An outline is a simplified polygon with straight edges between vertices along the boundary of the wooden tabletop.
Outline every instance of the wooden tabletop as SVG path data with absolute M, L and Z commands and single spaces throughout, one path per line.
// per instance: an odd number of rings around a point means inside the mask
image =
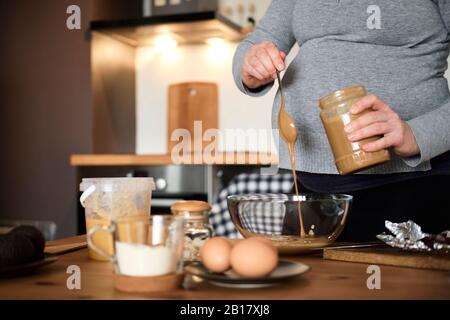
M 276 154 L 266 153 L 257 153 L 243 152 L 241 153 L 223 153 L 217 154 L 212 157 L 207 157 L 200 154 L 189 154 L 182 159 L 181 163 L 175 163 L 170 154 L 168 155 L 145 155 L 123 154 L 84 154 L 72 155 L 70 159 L 71 165 L 76 167 L 95 166 L 144 166 L 167 165 L 173 164 L 192 165 L 206 165 L 210 164 L 217 165 L 275 165 L 279 162 Z
M 364 264 L 342 262 L 323 260 L 320 255 L 312 256 L 282 257 L 290 260 L 302 262 L 308 265 L 312 268 L 310 272 L 295 280 L 271 288 L 255 289 L 232 289 L 217 287 L 205 282 L 197 284 L 189 290 L 179 290 L 154 294 L 127 294 L 114 290 L 113 277 L 113 269 L 110 263 L 92 261 L 87 258 L 87 248 L 59 255 L 57 262 L 42 268 L 33 275 L 18 278 L 0 279 L 0 299 L 178 299 L 201 300 L 217 299 L 232 300 L 265 300 L 332 299 L 450 299 L 450 281 L 448 272 L 381 266 L 381 290 L 369 290 L 366 283 L 369 276 L 366 272 L 368 265 Z M 78 265 L 81 270 L 81 290 L 67 290 L 66 282 L 70 274 L 65 273 L 70 265 Z M 64 248 L 68 244 L 79 243 L 85 241 L 85 237 L 78 237 L 50 243 L 51 246 L 60 245 Z

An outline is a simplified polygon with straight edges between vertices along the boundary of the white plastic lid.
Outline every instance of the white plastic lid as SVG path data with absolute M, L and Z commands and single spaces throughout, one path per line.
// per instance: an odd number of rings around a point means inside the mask
M 80 184 L 80 191 L 84 192 L 85 191 L 92 186 L 95 186 L 95 191 L 106 192 L 120 191 L 122 192 L 126 191 L 130 192 L 155 191 L 155 186 L 154 179 L 150 177 L 151 178 L 145 178 L 138 177 L 134 178 L 84 178 Z

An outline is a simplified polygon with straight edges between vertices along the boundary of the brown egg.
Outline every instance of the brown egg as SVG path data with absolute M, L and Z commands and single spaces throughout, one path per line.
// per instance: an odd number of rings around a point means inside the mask
M 209 271 L 217 273 L 221 273 L 227 271 L 230 267 L 230 258 L 232 247 L 230 243 L 226 239 L 217 237 L 209 239 L 205 242 L 200 251 L 200 257 L 203 264 Z
M 228 238 L 225 239 L 230 243 L 231 247 L 233 247 L 240 241 L 241 241 L 240 239 Z
M 256 278 L 267 276 L 274 271 L 278 264 L 278 253 L 271 243 L 270 245 L 265 241 L 261 241 L 257 239 L 246 239 L 235 245 L 231 253 L 231 265 L 234 271 L 243 277 Z
M 270 247 L 277 252 L 277 248 L 274 245 L 269 239 L 258 236 L 254 237 L 248 238 L 248 240 L 252 240 L 261 241 L 263 243 L 264 243 Z

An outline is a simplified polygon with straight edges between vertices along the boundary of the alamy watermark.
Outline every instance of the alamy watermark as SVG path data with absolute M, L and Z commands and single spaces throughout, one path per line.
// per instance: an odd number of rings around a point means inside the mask
M 174 130 L 170 136 L 170 140 L 173 145 L 170 151 L 172 164 L 205 164 L 209 165 L 220 164 L 253 164 L 263 166 L 261 174 L 273 174 L 277 172 L 277 168 L 276 163 L 277 157 L 272 150 L 277 149 L 275 141 L 279 141 L 279 134 L 278 130 L 273 129 L 227 129 L 223 130 L 213 129 L 208 129 L 204 130 L 202 121 L 195 121 L 193 131 L 181 128 Z M 258 152 L 258 150 L 267 150 L 264 152 Z
M 81 30 L 81 10 L 79 6 L 77 5 L 71 5 L 67 7 L 66 12 L 69 15 L 66 20 L 66 27 L 70 30 Z
M 81 290 L 81 270 L 79 266 L 75 265 L 71 265 L 67 267 L 66 273 L 71 275 L 66 279 L 66 286 L 68 290 Z
M 369 265 L 367 268 L 366 273 L 371 275 L 368 278 L 366 282 L 367 288 L 370 290 L 381 290 L 381 269 L 379 266 L 375 265 Z
M 374 29 L 378 30 L 382 28 L 381 12 L 381 8 L 377 5 L 369 5 L 367 9 L 367 14 L 368 12 L 369 16 L 367 20 L 367 28 L 370 30 L 374 30 Z

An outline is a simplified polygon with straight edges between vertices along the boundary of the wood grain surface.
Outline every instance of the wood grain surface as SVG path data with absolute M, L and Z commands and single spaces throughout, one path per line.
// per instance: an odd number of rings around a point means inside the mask
M 252 289 L 237 289 L 217 287 L 206 282 L 196 283 L 188 290 L 182 289 L 160 293 L 138 294 L 130 294 L 121 292 L 114 289 L 113 275 L 113 268 L 111 264 L 106 262 L 96 262 L 88 259 L 87 248 L 58 256 L 58 261 L 41 269 L 35 274 L 19 278 L 5 279 L 0 280 L 0 299 L 189 299 L 196 300 L 221 299 L 240 300 L 263 299 L 285 299 L 289 300 L 304 299 L 450 299 L 450 285 L 448 272 L 395 267 L 387 266 L 381 266 L 381 290 L 369 290 L 366 283 L 369 276 L 367 272 L 368 264 L 323 260 L 320 254 L 315 255 L 288 257 L 282 257 L 294 261 L 302 262 L 312 267 L 311 271 L 299 278 L 272 288 Z M 78 265 L 81 270 L 81 290 L 68 290 L 66 284 L 67 279 L 70 275 L 65 272 L 70 265 Z M 77 240 L 81 241 L 82 237 L 59 242 L 67 244 Z
M 83 236 L 79 236 L 68 238 L 61 240 L 52 241 L 48 241 L 45 248 L 44 253 L 50 255 L 57 255 L 66 253 L 84 248 L 88 247 L 87 246 L 86 235 L 81 235 Z
M 371 248 L 349 249 L 324 249 L 324 259 L 326 259 L 353 262 L 388 265 L 395 266 L 409 267 L 414 268 L 450 271 L 450 255 L 446 254 L 432 254 L 426 253 L 406 252 L 396 248 L 386 247 L 380 248 Z

